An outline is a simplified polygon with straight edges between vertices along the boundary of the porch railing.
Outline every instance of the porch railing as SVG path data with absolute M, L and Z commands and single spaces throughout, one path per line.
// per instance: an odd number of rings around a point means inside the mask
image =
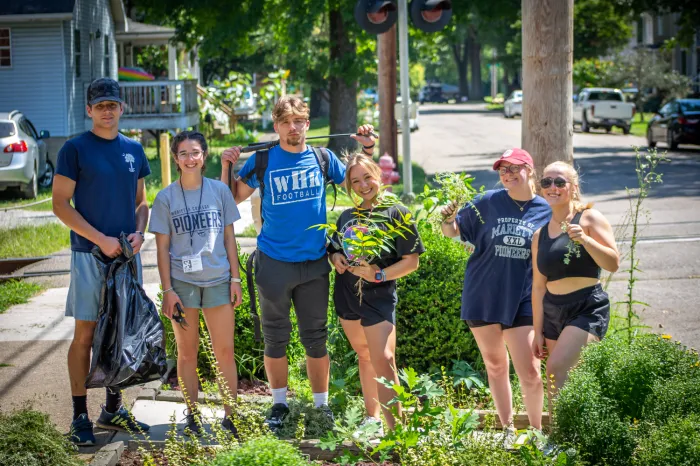
M 161 80 L 159 81 L 151 81 L 135 82 L 123 81 L 119 82 L 120 88 L 120 95 L 124 102 L 124 113 L 122 118 L 137 117 L 157 117 L 186 115 L 198 111 L 197 80 Z

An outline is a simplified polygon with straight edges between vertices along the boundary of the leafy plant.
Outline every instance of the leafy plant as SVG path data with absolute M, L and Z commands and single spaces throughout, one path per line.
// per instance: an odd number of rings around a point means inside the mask
M 695 413 L 686 417 L 682 415 L 677 415 L 673 417 L 663 426 L 655 430 L 647 437 L 641 440 L 635 454 L 634 466 L 694 466 L 700 464 L 700 414 Z
M 426 220 L 433 228 L 437 230 L 442 222 L 441 208 L 453 202 L 454 202 L 460 207 L 465 205 L 472 200 L 478 194 L 484 190 L 483 185 L 479 192 L 472 185 L 474 179 L 470 174 L 460 173 L 445 172 L 436 174 L 434 180 L 439 187 L 433 188 L 425 184 L 423 192 L 419 195 L 418 199 L 422 204 L 424 210 L 417 215 L 420 220 Z M 478 217 L 484 223 L 478 211 L 471 203 L 470 207 L 475 210 Z
M 573 241 L 573 240 L 569 239 L 567 246 L 567 251 L 565 255 L 563 260 L 564 264 L 568 265 L 570 263 L 571 257 L 573 254 L 576 258 L 580 258 L 581 253 L 580 250 L 580 244 Z M 569 226 L 569 222 L 563 221 L 560 226 L 562 233 L 566 233 Z
M 306 466 L 310 464 L 295 447 L 285 442 L 266 435 L 265 437 L 254 439 L 247 442 L 238 447 L 219 453 L 214 460 L 207 464 L 209 466 Z

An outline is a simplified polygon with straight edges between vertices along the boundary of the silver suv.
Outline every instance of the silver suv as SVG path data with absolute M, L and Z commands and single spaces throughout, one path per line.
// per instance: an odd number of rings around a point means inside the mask
M 53 180 L 54 167 L 49 159 L 47 144 L 41 140 L 50 137 L 48 130 L 38 133 L 32 123 L 19 111 L 12 111 L 8 113 L 0 113 L 0 192 L 9 188 L 18 188 L 22 197 L 30 199 L 36 197 L 40 186 L 50 186 Z

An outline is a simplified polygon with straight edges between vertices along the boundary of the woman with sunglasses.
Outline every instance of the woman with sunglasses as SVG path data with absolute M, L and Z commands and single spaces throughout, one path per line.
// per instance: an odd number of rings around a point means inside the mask
M 231 419 L 231 400 L 237 397 L 237 374 L 234 356 L 234 308 L 241 303 L 242 294 L 235 234 L 233 224 L 240 216 L 231 192 L 224 183 L 203 176 L 208 152 L 207 142 L 202 134 L 194 131 L 183 131 L 173 138 L 171 152 L 181 178 L 159 192 L 153 204 L 149 228 L 156 236 L 158 269 L 163 290 L 162 313 L 172 320 L 177 347 L 177 374 L 187 394 L 187 403 L 185 435 L 201 435 L 202 422 L 196 404 L 198 397 L 198 381 L 197 370 L 199 339 L 199 312 L 201 308 L 210 336 L 218 370 L 226 384 L 220 383 L 220 389 L 228 391 L 224 405 L 225 417 L 221 424 L 222 428 L 237 437 L 237 431 Z
M 535 194 L 534 164 L 530 155 L 523 149 L 512 149 L 505 152 L 493 165 L 505 189 L 487 191 L 459 210 L 455 202 L 441 210 L 444 218 L 442 232 L 449 237 L 458 236 L 476 246 L 467 263 L 463 290 L 461 317 L 469 326 L 478 345 L 487 370 L 489 385 L 501 423 L 506 429 L 505 444 L 515 441 L 515 430 L 513 426 L 512 397 L 509 372 L 509 353 L 519 379 L 530 425 L 540 430 L 543 401 L 543 391 L 540 372 L 540 363 L 531 352 L 534 336 L 531 300 L 532 267 L 530 245 L 534 232 L 549 221 L 551 210 L 544 199 Z
M 564 162 L 554 162 L 545 168 L 540 184 L 543 196 L 552 208 L 552 217 L 549 223 L 536 232 L 532 242 L 533 258 L 533 280 L 532 301 L 535 336 L 532 346 L 533 354 L 541 360 L 549 355 L 546 368 L 551 413 L 551 401 L 567 378 L 569 369 L 575 365 L 583 347 L 592 342 L 602 339 L 607 330 L 610 317 L 609 297 L 601 287 L 599 279 L 601 268 L 614 273 L 619 267 L 619 255 L 611 225 L 601 213 L 582 202 L 578 175 L 574 167 Z

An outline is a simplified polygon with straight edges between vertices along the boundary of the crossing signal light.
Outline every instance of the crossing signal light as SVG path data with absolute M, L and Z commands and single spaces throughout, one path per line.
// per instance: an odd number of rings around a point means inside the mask
M 355 18 L 362 29 L 371 34 L 378 35 L 386 32 L 396 23 L 398 16 L 398 6 L 396 0 L 358 0 L 354 10 Z
M 444 28 L 450 20 L 452 15 L 452 6 L 450 0 L 412 0 L 409 10 L 410 17 L 415 27 L 425 32 L 436 32 Z

